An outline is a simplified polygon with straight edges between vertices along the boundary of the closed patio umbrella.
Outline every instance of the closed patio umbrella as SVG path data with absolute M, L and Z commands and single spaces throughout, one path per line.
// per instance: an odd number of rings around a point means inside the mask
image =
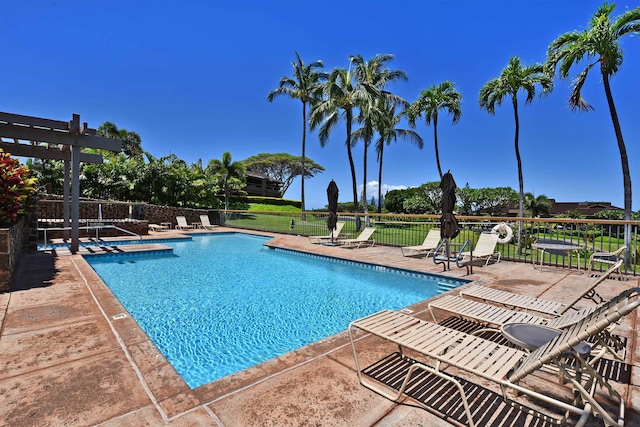
M 328 208 L 329 212 L 329 216 L 327 220 L 327 227 L 331 234 L 331 244 L 333 244 L 333 230 L 335 230 L 338 218 L 337 215 L 337 210 L 339 190 L 334 180 L 331 180 L 327 189 Z
M 457 220 L 453 214 L 453 211 L 455 207 L 456 199 L 456 190 L 457 186 L 451 173 L 448 171 L 443 177 L 440 184 L 440 188 L 442 189 L 442 211 L 443 213 L 440 219 L 441 227 L 441 238 L 454 239 L 460 232 L 458 225 Z
M 442 215 L 440 219 L 441 233 L 441 238 L 446 239 L 446 247 L 447 269 L 450 256 L 450 240 L 456 237 L 460 232 L 457 221 L 453 213 L 456 202 L 456 190 L 457 186 L 451 173 L 448 171 L 443 177 L 440 184 L 440 188 L 442 189 Z

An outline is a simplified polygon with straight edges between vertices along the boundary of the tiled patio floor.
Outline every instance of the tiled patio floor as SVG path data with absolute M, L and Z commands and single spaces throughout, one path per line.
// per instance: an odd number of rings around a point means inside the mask
M 441 399 L 446 393 L 441 385 L 433 384 L 432 391 L 422 398 L 427 407 L 409 397 L 396 404 L 359 385 L 347 333 L 341 333 L 236 374 L 191 390 L 132 319 L 107 288 L 80 255 L 71 255 L 59 252 L 27 255 L 22 259 L 13 291 L 0 295 L 0 426 L 227 426 L 450 426 L 465 422 L 456 409 L 460 405 L 456 399 Z M 570 301 L 577 287 L 589 280 L 574 270 L 550 268 L 533 269 L 531 265 L 503 261 L 486 267 L 474 267 L 474 274 L 465 277 L 477 283 L 561 301 Z M 310 244 L 306 237 L 274 235 L 269 245 L 425 272 L 443 273 L 430 259 L 404 258 L 398 248 L 376 247 L 353 250 Z M 640 425 L 640 378 L 638 374 L 640 355 L 636 324 L 637 313 L 632 313 L 616 331 L 629 339 L 627 360 L 618 367 L 632 383 L 615 382 L 628 404 L 627 425 Z M 524 414 L 506 407 L 487 384 L 475 381 L 469 386 L 479 385 L 475 409 L 482 425 L 501 426 L 530 425 L 530 419 Z M 359 341 L 364 359 L 372 364 L 393 352 L 394 348 L 368 338 Z M 626 288 L 638 286 L 638 279 L 632 278 L 627 281 L 608 280 L 597 289 L 608 299 Z M 563 391 L 557 383 L 541 376 L 535 386 L 553 393 Z M 429 319 L 425 301 L 411 307 L 418 318 Z M 446 275 L 462 277 L 467 271 L 454 266 Z M 591 419 L 588 425 L 602 425 L 601 420 Z M 169 237 L 172 233 L 156 233 L 155 237 Z M 128 250 L 122 246 L 111 251 Z M 537 421 L 536 426 L 548 425 Z

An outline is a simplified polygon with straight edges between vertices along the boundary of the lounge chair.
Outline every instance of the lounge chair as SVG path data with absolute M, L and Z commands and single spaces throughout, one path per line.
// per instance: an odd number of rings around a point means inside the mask
M 195 225 L 189 225 L 186 220 L 187 219 L 183 216 L 177 216 L 176 219 L 177 222 L 176 229 L 183 230 L 191 230 L 195 229 Z
M 441 235 L 440 229 L 431 229 L 422 244 L 417 246 L 413 246 L 401 247 L 401 249 L 403 256 L 419 256 L 424 255 L 427 257 L 433 253 L 434 253 L 440 241 Z
M 149 224 L 148 226 L 150 231 L 160 232 L 164 231 L 168 231 L 168 227 L 163 225 L 153 224 Z
M 375 243 L 375 240 L 370 238 L 376 230 L 374 227 L 365 227 L 361 233 L 356 238 L 352 239 L 341 239 L 337 241 L 342 247 L 349 248 L 360 248 L 364 244 L 369 244 L 373 247 Z
M 498 234 L 486 233 L 481 233 L 475 246 L 473 252 L 469 251 L 461 252 L 458 256 L 458 261 L 460 265 L 471 263 L 474 260 L 485 260 L 485 265 L 487 265 L 492 258 L 496 257 L 496 262 L 500 262 L 501 253 L 495 250 L 498 240 L 500 236 Z
M 609 252 L 601 251 L 597 251 L 592 254 L 589 259 L 589 265 L 587 274 L 589 278 L 592 274 L 593 267 L 595 262 L 612 265 L 622 258 L 623 254 L 627 247 L 623 245 L 615 251 Z M 618 269 L 618 274 L 621 276 L 620 266 Z
M 619 260 L 597 278 L 588 286 L 579 293 L 574 300 L 567 304 L 525 295 L 499 290 L 478 285 L 472 285 L 467 287 L 460 291 L 459 296 L 468 298 L 479 299 L 485 302 L 497 303 L 507 307 L 524 309 L 555 316 L 560 316 L 583 298 L 592 300 L 596 303 L 603 303 L 603 298 L 597 293 L 595 288 L 607 278 L 615 271 L 620 269 L 623 261 Z
M 633 288 L 624 292 L 577 321 L 574 327 L 562 331 L 553 339 L 530 353 L 514 348 L 500 345 L 480 337 L 432 323 L 398 312 L 387 310 L 379 312 L 351 323 L 348 329 L 358 377 L 362 385 L 394 401 L 399 401 L 407 390 L 421 388 L 414 371 L 425 371 L 452 383 L 458 389 L 469 426 L 475 425 L 470 407 L 469 396 L 458 380 L 445 370 L 451 367 L 499 385 L 505 403 L 539 418 L 557 424 L 566 424 L 571 413 L 579 415 L 576 426 L 583 426 L 591 415 L 602 417 L 607 425 L 624 425 L 625 399 L 586 361 L 583 349 L 587 341 L 599 341 L 601 332 L 605 331 L 640 305 L 639 288 Z M 401 353 L 404 347 L 436 361 L 435 368 L 401 354 L 403 368 L 404 378 L 397 392 L 365 380 L 360 366 L 353 329 L 358 329 L 398 345 Z M 554 366 L 570 383 L 575 394 L 573 400 L 564 400 L 544 392 L 539 392 L 520 383 L 529 375 L 540 370 L 544 366 Z M 541 407 L 552 405 L 564 411 L 563 415 L 550 415 L 529 407 L 515 399 L 520 393 L 542 403 Z M 610 400 L 604 407 L 593 397 L 598 386 L 607 391 Z M 580 369 L 573 370 L 563 363 L 567 355 L 572 355 Z M 618 407 L 614 414 L 607 412 L 613 405 L 614 400 L 618 400 Z
M 556 316 L 551 318 L 539 316 L 523 311 L 518 311 L 459 297 L 454 295 L 446 295 L 429 303 L 428 308 L 435 323 L 436 319 L 433 309 L 449 312 L 461 317 L 500 327 L 508 323 L 530 323 L 558 329 L 563 329 L 572 325 L 585 315 L 593 311 L 597 306 L 590 307 L 579 310 L 574 309 L 574 305 L 593 290 L 600 283 L 610 275 L 617 268 L 615 264 L 572 301 L 553 313 L 546 313 Z
M 201 228 L 203 229 L 210 230 L 218 228 L 218 225 L 212 225 L 210 222 L 208 215 L 200 215 Z
M 322 236 L 309 236 L 309 239 L 312 244 L 318 244 L 327 242 L 332 240 L 337 242 L 340 233 L 345 224 L 344 222 L 336 222 L 336 228 L 331 231 L 330 235 Z

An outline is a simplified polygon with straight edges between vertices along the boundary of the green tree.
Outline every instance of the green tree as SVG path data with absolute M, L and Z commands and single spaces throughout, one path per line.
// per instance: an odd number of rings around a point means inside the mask
M 542 194 L 537 196 L 530 192 L 526 192 L 525 195 L 525 210 L 529 213 L 531 217 L 536 218 L 542 216 L 548 217 L 550 215 L 552 206 L 551 202 L 546 195 Z
M 379 108 L 379 100 L 402 100 L 385 89 L 388 84 L 398 80 L 407 80 L 406 72 L 399 70 L 390 70 L 387 65 L 393 59 L 393 55 L 389 54 L 381 55 L 379 54 L 367 61 L 360 55 L 350 56 L 350 60 L 354 65 L 354 76 L 357 82 L 356 90 L 357 104 L 359 113 L 356 117 L 357 122 L 363 126 L 354 132 L 354 144 L 359 140 L 363 140 L 363 201 L 364 213 L 368 214 L 366 187 L 367 189 L 367 167 L 368 149 L 373 139 L 378 123 L 382 122 L 385 118 Z M 367 215 L 366 222 L 369 227 L 369 219 Z
M 595 61 L 589 63 L 575 78 L 569 100 L 569 104 L 573 110 L 587 111 L 594 109 L 582 97 L 582 89 L 589 72 L 595 65 L 599 65 L 600 72 L 621 158 L 624 190 L 624 220 L 632 220 L 632 186 L 627 153 L 610 85 L 610 80 L 618 71 L 623 59 L 622 49 L 620 43 L 620 38 L 627 35 L 632 36 L 640 31 L 640 7 L 625 12 L 613 20 L 609 17 L 615 8 L 614 4 L 603 3 L 595 13 L 586 29 L 563 34 L 553 41 L 548 48 L 546 65 L 550 71 L 555 72 L 558 67 L 560 78 L 568 78 L 571 67 L 586 59 Z M 625 244 L 631 248 L 631 226 L 626 226 L 625 231 Z M 629 251 L 625 255 L 625 261 L 628 268 L 630 262 Z
M 222 184 L 222 188 L 224 192 L 225 200 L 224 205 L 225 211 L 228 210 L 229 200 L 230 194 L 232 190 L 237 189 L 239 184 L 243 182 L 245 178 L 245 170 L 242 162 L 233 162 L 231 153 L 227 152 L 224 152 L 221 160 L 213 159 L 207 164 L 207 173 L 219 177 Z
M 246 170 L 261 174 L 283 183 L 282 184 L 280 197 L 283 197 L 287 190 L 293 182 L 296 177 L 303 174 L 307 177 L 312 177 L 326 169 L 310 159 L 299 156 L 295 156 L 285 153 L 262 153 L 243 160 Z
M 406 114 L 404 107 L 397 115 L 395 112 L 398 105 L 406 107 L 408 103 L 401 101 L 390 101 L 385 99 L 381 99 L 379 108 L 381 115 L 381 119 L 376 124 L 377 131 L 379 136 L 375 144 L 377 159 L 379 164 L 378 177 L 378 203 L 377 210 L 380 214 L 382 203 L 382 181 L 383 159 L 384 149 L 385 145 L 389 145 L 399 137 L 403 138 L 416 145 L 419 149 L 423 149 L 423 140 L 418 133 L 412 130 L 397 128 L 398 124 Z
M 140 135 L 135 132 L 129 131 L 125 129 L 120 129 L 113 123 L 108 121 L 101 124 L 98 128 L 96 132 L 98 136 L 120 139 L 123 143 L 122 150 L 129 158 L 139 158 L 142 156 L 141 139 Z
M 435 152 L 438 170 L 441 181 L 443 176 L 439 155 L 437 127 L 438 123 L 439 113 L 442 110 L 447 110 L 452 119 L 452 123 L 455 124 L 460 120 L 462 95 L 456 90 L 453 82 L 446 81 L 438 85 L 434 85 L 428 89 L 421 92 L 419 97 L 410 107 L 408 112 L 409 122 L 413 128 L 417 118 L 424 114 L 426 126 L 433 124 Z
M 553 87 L 553 78 L 544 72 L 544 66 L 539 63 L 528 66 L 523 66 L 519 58 L 515 56 L 510 58 L 508 66 L 502 70 L 500 76 L 489 81 L 480 89 L 479 101 L 480 107 L 486 109 L 489 114 L 495 114 L 495 105 L 501 105 L 504 98 L 510 97 L 514 108 L 515 131 L 514 143 L 517 162 L 519 186 L 519 216 L 524 217 L 524 185 L 521 158 L 519 148 L 519 135 L 518 94 L 522 90 L 526 93 L 525 105 L 532 102 L 536 93 L 536 85 L 540 85 L 542 90 L 541 95 L 549 93 Z M 522 232 L 522 223 L 518 222 L 518 237 Z M 523 240 L 518 238 L 518 250 L 520 254 L 523 246 L 519 243 Z
M 272 102 L 278 96 L 285 95 L 291 98 L 300 100 L 302 104 L 302 152 L 301 156 L 302 160 L 301 185 L 301 209 L 304 216 L 305 208 L 305 192 L 304 182 L 306 175 L 306 140 L 307 122 L 306 111 L 308 105 L 321 96 L 321 90 L 320 85 L 327 77 L 326 73 L 315 70 L 324 66 L 322 61 L 318 60 L 310 64 L 305 64 L 297 52 L 294 52 L 296 56 L 296 61 L 292 62 L 293 70 L 293 78 L 283 76 L 279 83 L 279 87 L 269 93 L 267 101 Z
M 354 109 L 357 105 L 357 93 L 353 77 L 350 71 L 343 68 L 334 68 L 330 74 L 327 82 L 322 85 L 323 91 L 323 99 L 312 105 L 310 120 L 311 130 L 320 126 L 318 134 L 322 148 L 327 144 L 331 132 L 338 124 L 342 115 L 346 126 L 346 141 L 345 141 L 352 179 L 352 191 L 354 207 L 354 212 L 358 214 L 358 199 L 356 175 L 352 152 L 352 130 Z

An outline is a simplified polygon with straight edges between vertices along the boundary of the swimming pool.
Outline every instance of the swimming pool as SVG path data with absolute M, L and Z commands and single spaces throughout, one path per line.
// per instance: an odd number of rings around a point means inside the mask
M 194 237 L 190 242 L 166 242 L 175 252 L 168 255 L 110 255 L 85 258 L 187 383 L 193 388 L 255 365 L 346 329 L 349 322 L 384 308 L 399 309 L 436 295 L 440 286 L 447 288 L 461 285 L 467 282 L 439 276 L 419 274 L 263 247 L 268 238 L 238 233 L 219 233 Z

